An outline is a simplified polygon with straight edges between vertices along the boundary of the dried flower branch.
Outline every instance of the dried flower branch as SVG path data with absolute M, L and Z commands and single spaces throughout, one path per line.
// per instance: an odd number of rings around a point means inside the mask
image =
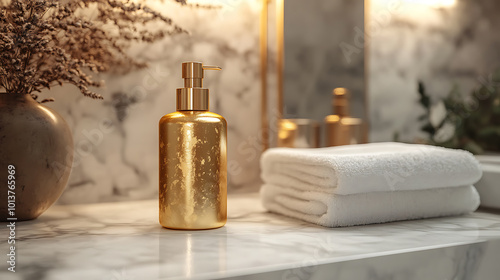
M 101 86 L 102 82 L 94 81 L 89 73 L 107 72 L 113 69 L 129 69 L 145 67 L 145 63 L 138 61 L 127 55 L 126 51 L 132 42 L 154 42 L 173 34 L 188 33 L 170 19 L 140 3 L 135 3 L 129 0 L 11 0 L 5 4 L 0 1 L 0 88 L 11 94 L 29 94 L 63 84 L 71 84 L 78 88 L 84 96 L 102 100 L 102 96 L 88 89 Z M 161 28 L 157 31 L 150 31 L 147 27 L 158 22 L 165 24 L 169 28 Z M 185 6 L 184 0 L 171 0 Z

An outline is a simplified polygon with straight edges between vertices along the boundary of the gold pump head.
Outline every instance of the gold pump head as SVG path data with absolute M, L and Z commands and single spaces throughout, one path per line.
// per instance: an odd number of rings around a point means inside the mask
M 333 102 L 334 114 L 335 114 L 341 117 L 348 117 L 350 113 L 349 110 L 350 103 L 349 105 L 350 92 L 345 88 L 335 88 L 332 93 L 333 93 Z
M 177 89 L 177 111 L 205 111 L 209 109 L 209 90 L 202 88 L 203 86 L 204 70 L 223 70 L 219 67 L 215 66 L 205 66 L 201 63 L 197 62 L 186 62 L 182 64 L 182 77 L 184 80 L 184 88 Z

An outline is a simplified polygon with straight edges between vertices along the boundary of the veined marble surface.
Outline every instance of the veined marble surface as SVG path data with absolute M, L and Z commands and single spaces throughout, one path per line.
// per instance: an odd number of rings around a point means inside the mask
M 478 212 L 465 216 L 333 229 L 317 226 L 266 212 L 260 205 L 257 194 L 229 196 L 228 224 L 220 229 L 204 231 L 175 231 L 162 228 L 158 223 L 158 210 L 157 201 L 140 201 L 111 203 L 92 205 L 56 205 L 36 220 L 17 224 L 16 232 L 17 260 L 16 273 L 7 272 L 6 258 L 8 230 L 3 225 L 0 234 L 5 240 L 0 243 L 0 249 L 3 259 L 0 263 L 0 280 L 27 279 L 45 280 L 90 279 L 116 280 L 145 279 L 210 279 L 228 277 L 243 279 L 470 279 L 495 279 L 499 272 L 498 261 L 500 254 L 500 215 Z
M 162 116 L 175 111 L 176 88 L 182 88 L 181 63 L 187 61 L 197 61 L 222 67 L 222 72 L 210 71 L 205 74 L 204 84 L 210 91 L 210 110 L 225 117 L 228 123 L 228 179 L 231 186 L 230 191 L 246 189 L 258 190 L 259 178 L 259 156 L 261 149 L 259 141 L 260 127 L 260 71 L 259 32 L 260 0 L 212 0 L 193 0 L 187 2 L 217 5 L 221 9 L 202 9 L 180 5 L 172 0 L 146 0 L 149 6 L 171 18 L 190 33 L 170 37 L 151 45 L 144 44 L 133 46 L 130 50 L 133 56 L 149 62 L 150 68 L 121 75 L 106 75 L 94 78 L 106 80 L 105 87 L 97 91 L 105 97 L 103 101 L 89 99 L 82 96 L 77 89 L 67 86 L 40 93 L 40 98 L 54 97 L 57 101 L 46 104 L 61 114 L 72 128 L 75 145 L 75 158 L 68 186 L 58 203 L 68 204 L 151 199 L 158 195 L 158 122 Z
M 483 85 L 489 87 L 499 87 L 492 81 L 491 74 L 500 68 L 500 37 L 497 31 L 500 27 L 500 2 L 496 0 L 415 1 L 409 0 L 370 0 L 370 36 L 366 39 L 369 44 L 368 93 L 370 113 L 370 141 L 390 141 L 394 139 L 394 134 L 398 132 L 401 140 L 410 142 L 418 138 L 428 138 L 427 134 L 419 130 L 423 124 L 417 118 L 426 112 L 418 103 L 417 83 L 420 79 L 425 85 L 434 105 L 442 98 L 450 93 L 456 85 L 460 93 L 466 95 Z M 475 103 L 465 110 L 477 110 Z

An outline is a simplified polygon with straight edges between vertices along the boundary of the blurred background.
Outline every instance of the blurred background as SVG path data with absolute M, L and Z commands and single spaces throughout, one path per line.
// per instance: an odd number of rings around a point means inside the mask
M 205 84 L 211 91 L 211 111 L 223 115 L 228 121 L 229 193 L 259 190 L 259 157 L 263 147 L 263 109 L 267 114 L 271 142 L 277 131 L 273 127 L 281 109 L 285 118 L 308 118 L 322 122 L 324 117 L 333 113 L 331 104 L 332 90 L 338 86 L 351 90 L 351 114 L 366 122 L 369 142 L 391 141 L 420 142 L 459 147 L 496 141 L 499 129 L 469 132 L 467 123 L 481 118 L 481 101 L 487 100 L 490 105 L 498 98 L 496 69 L 499 63 L 500 21 L 496 15 L 500 9 L 500 2 L 492 0 L 313 0 L 309 1 L 287 0 L 241 0 L 187 1 L 193 5 L 181 5 L 176 1 L 147 0 L 147 4 L 167 16 L 191 33 L 172 36 L 152 45 L 138 44 L 131 49 L 133 55 L 150 63 L 150 68 L 122 75 L 118 73 L 98 77 L 106 80 L 106 87 L 98 90 L 106 99 L 98 101 L 85 98 L 71 87 L 58 88 L 41 94 L 44 98 L 53 96 L 57 101 L 47 104 L 62 115 L 72 128 L 75 142 L 75 160 L 69 184 L 58 204 L 102 202 L 156 198 L 158 190 L 158 121 L 163 115 L 175 111 L 175 89 L 182 86 L 181 63 L 185 61 L 198 61 L 223 67 L 222 73 L 207 73 Z M 280 94 L 277 64 L 282 56 L 282 90 Z M 468 133 L 487 136 L 489 140 L 471 141 Z M 261 48 L 263 31 L 265 35 L 265 62 Z M 208 3 L 218 8 L 204 8 L 195 5 Z M 284 18 L 280 27 L 280 6 Z M 283 102 L 276 101 L 281 93 Z M 283 38 L 283 50 L 278 46 Z M 488 147 L 481 152 L 495 150 Z M 268 12 L 263 19 L 263 9 Z
M 484 100 L 497 94 L 497 84 L 494 77 L 500 61 L 500 37 L 496 31 L 500 26 L 500 22 L 497 15 L 500 10 L 500 2 L 491 0 L 428 0 L 422 1 L 412 0 L 400 1 L 372 0 L 370 7 L 370 16 L 368 22 L 371 34 L 369 47 L 368 94 L 370 110 L 370 141 L 385 141 L 392 140 L 395 133 L 399 133 L 399 140 L 413 141 L 417 138 L 428 138 L 429 134 L 421 129 L 425 124 L 418 120 L 426 111 L 425 107 L 420 106 L 420 96 L 418 92 L 418 81 L 422 82 L 431 100 L 433 122 L 436 127 L 443 117 L 441 101 L 455 91 L 466 105 L 458 113 L 462 119 L 477 112 L 479 107 L 478 101 Z M 443 133 L 442 138 L 436 140 L 442 142 L 448 137 L 453 137 L 452 133 Z M 485 86 L 489 92 L 472 94 Z
M 211 90 L 210 110 L 224 116 L 228 120 L 229 150 L 228 167 L 231 172 L 229 183 L 233 192 L 246 188 L 258 189 L 258 156 L 261 150 L 260 145 L 255 139 L 260 129 L 260 84 L 259 21 L 261 8 L 260 1 L 209 1 L 212 5 L 217 3 L 218 8 L 206 8 L 181 4 L 175 1 L 147 0 L 145 4 L 171 18 L 177 24 L 188 30 L 190 34 L 175 35 L 153 44 L 139 44 L 131 48 L 132 55 L 149 63 L 150 68 L 125 74 L 119 73 L 97 77 L 106 81 L 106 87 L 97 90 L 105 97 L 103 101 L 85 98 L 70 86 L 55 89 L 39 95 L 45 97 L 54 97 L 56 101 L 46 105 L 58 110 L 72 128 L 75 146 L 75 160 L 67 188 L 57 203 L 63 204 L 84 203 L 146 199 L 158 197 L 158 122 L 162 116 L 175 111 L 176 88 L 182 87 L 181 63 L 187 61 L 197 61 L 222 67 L 224 71 L 207 74 L 203 84 Z M 206 1 L 191 1 L 195 3 L 210 4 Z

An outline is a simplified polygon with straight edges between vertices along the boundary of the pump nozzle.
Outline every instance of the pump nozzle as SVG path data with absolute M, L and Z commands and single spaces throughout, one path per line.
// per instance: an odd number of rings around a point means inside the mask
M 209 101 L 208 97 L 209 91 L 208 89 L 203 89 L 204 70 L 223 70 L 219 67 L 215 66 L 205 66 L 201 63 L 197 62 L 187 62 L 182 64 L 182 77 L 184 80 L 184 88 L 177 89 L 177 110 L 208 110 L 209 105 Z
M 222 68 L 217 66 L 203 66 L 203 70 L 222 70 Z

